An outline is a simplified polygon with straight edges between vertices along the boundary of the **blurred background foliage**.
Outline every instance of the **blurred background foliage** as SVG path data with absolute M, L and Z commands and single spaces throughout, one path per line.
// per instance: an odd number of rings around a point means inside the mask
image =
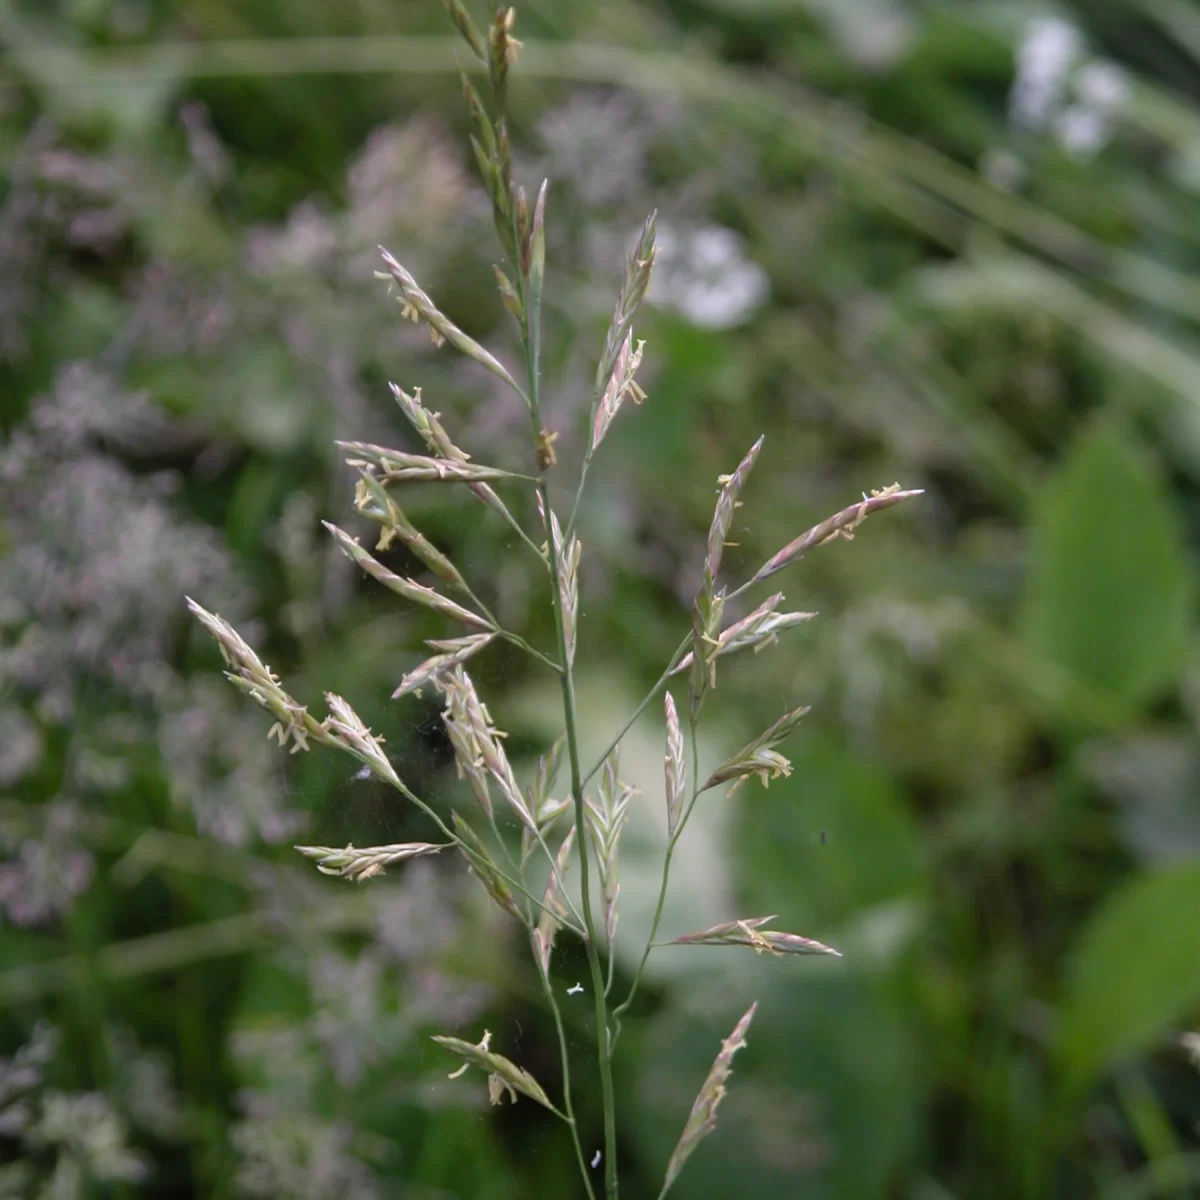
M 894 478 L 927 494 L 808 559 L 780 582 L 793 606 L 822 614 L 772 652 L 729 663 L 704 733 L 712 757 L 799 702 L 813 704 L 788 779 L 699 806 L 664 927 L 676 933 L 759 911 L 844 950 L 845 962 L 762 962 L 715 949 L 663 951 L 618 1049 L 626 1195 L 655 1195 L 665 1160 L 720 1039 L 752 995 L 763 1001 L 720 1124 L 676 1186 L 679 1197 L 1188 1197 L 1200 1189 L 1200 1075 L 1183 1036 L 1200 1014 L 1200 682 L 1195 577 L 1200 505 L 1200 3 L 1183 0 L 665 0 L 652 4 L 526 0 L 517 22 L 526 46 L 511 82 L 519 178 L 550 179 L 546 389 L 565 481 L 578 463 L 590 381 L 627 243 L 654 206 L 664 244 L 644 336 L 646 405 L 621 414 L 592 473 L 583 521 L 581 692 L 587 744 L 598 753 L 658 674 L 687 625 L 717 478 L 766 432 L 727 564 L 734 579 L 809 525 Z M 565 1197 L 577 1194 L 568 1140 L 530 1104 L 488 1113 L 479 1079 L 454 1082 L 427 1034 L 495 1035 L 494 1047 L 556 1085 L 554 1036 L 526 950 L 450 861 L 422 860 L 358 890 L 315 876 L 288 846 L 427 837 L 421 819 L 325 756 L 282 757 L 184 614 L 184 592 L 233 620 L 303 698 L 339 690 L 385 735 L 403 776 L 440 807 L 458 795 L 450 754 L 429 701 L 386 699 L 439 626 L 366 584 L 326 544 L 319 517 L 358 529 L 334 437 L 402 443 L 386 381 L 418 387 L 472 452 L 501 466 L 526 462 L 525 415 L 488 377 L 407 325 L 372 273 L 384 243 L 458 322 L 502 357 L 513 349 L 492 276 L 490 215 L 471 168 L 447 22 L 434 0 L 0 0 L 0 1195 L 15 1196 Z M 411 514 L 461 565 L 509 627 L 544 645 L 549 609 L 519 545 L 455 489 L 414 493 Z M 662 842 L 662 727 L 649 715 L 626 744 L 625 771 L 647 794 L 627 838 L 617 970 L 627 976 L 653 899 Z M 554 682 L 500 648 L 473 671 L 523 770 L 557 734 Z M 568 1005 L 586 1146 L 599 1140 L 587 1014 Z M 557 964 L 563 989 L 585 973 L 569 944 Z

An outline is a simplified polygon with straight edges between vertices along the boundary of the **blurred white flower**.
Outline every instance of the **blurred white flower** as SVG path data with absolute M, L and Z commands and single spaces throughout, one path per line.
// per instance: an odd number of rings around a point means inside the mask
M 1043 128 L 1063 98 L 1071 70 L 1082 48 L 1079 30 L 1072 24 L 1058 17 L 1034 19 L 1027 25 L 1024 38 L 1017 52 L 1017 71 L 1010 96 L 1010 117 L 1014 124 L 1034 129 Z
M 1094 110 L 1078 105 L 1073 105 L 1061 112 L 1054 122 L 1053 128 L 1062 147 L 1076 158 L 1092 157 L 1102 149 L 1108 137 L 1108 125 L 1104 115 Z
M 1113 113 L 1121 108 L 1129 99 L 1129 86 L 1124 72 L 1113 64 L 1097 61 L 1091 61 L 1082 66 L 1077 73 L 1074 82 L 1075 93 L 1080 103 L 1105 114 Z
M 657 257 L 648 292 L 649 302 L 676 311 L 697 327 L 712 329 L 730 328 L 742 324 L 767 301 L 769 288 L 768 277 L 763 268 L 746 257 L 742 240 L 735 232 L 723 226 L 673 227 L 660 222 L 656 234 Z
M 1084 48 L 1079 29 L 1059 17 L 1031 20 L 1016 54 L 1016 73 L 1009 99 L 1009 112 L 1012 125 L 1032 131 L 1050 130 L 1066 152 L 1079 160 L 1092 157 L 1105 147 L 1111 134 L 1112 118 L 1128 100 L 1129 88 L 1123 72 L 1111 63 L 1083 58 Z
M 981 174 L 996 187 L 1006 191 L 1015 191 L 1023 182 L 1026 176 L 1025 164 L 1009 150 L 993 148 L 984 152 L 980 159 L 978 168 Z
M 631 199 L 644 185 L 646 155 L 661 122 L 646 106 L 624 94 L 609 96 L 577 94 L 542 117 L 537 130 L 546 152 L 545 160 L 536 173 L 567 182 L 587 208 L 604 208 Z

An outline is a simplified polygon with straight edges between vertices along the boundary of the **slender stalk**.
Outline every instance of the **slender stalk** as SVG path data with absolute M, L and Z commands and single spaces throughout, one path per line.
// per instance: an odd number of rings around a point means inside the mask
M 668 885 L 670 868 L 676 837 L 672 837 L 665 853 L 660 888 L 650 933 L 625 1000 L 613 1010 L 612 1015 L 614 1025 L 609 1051 L 611 1057 L 622 1028 L 620 1018 L 631 1006 L 638 987 L 658 929 L 665 903 Z
M 575 529 L 585 489 L 587 478 L 595 448 L 590 444 L 592 426 L 595 418 L 595 404 L 593 404 L 588 425 L 589 448 L 586 453 L 582 463 L 578 485 L 570 516 L 565 529 L 564 537 L 568 543 Z
M 503 516 L 511 527 L 519 536 L 522 541 L 528 546 L 548 570 L 551 566 L 546 560 L 545 556 L 540 548 L 530 537 L 522 526 L 505 507 L 501 515 Z
M 680 644 L 666 669 L 649 692 L 643 699 L 617 735 L 609 744 L 595 763 L 583 777 L 582 781 L 585 786 L 603 766 L 609 756 L 651 702 L 662 690 L 686 653 L 691 643 L 690 634 Z
M 559 872 L 557 860 L 555 856 L 550 850 L 539 828 L 536 832 L 537 841 L 547 857 L 551 871 L 558 885 L 560 897 L 564 900 L 571 912 L 580 923 L 581 928 L 583 923 L 581 915 L 575 905 L 565 884 L 565 880 Z
M 473 862 L 480 857 L 468 846 L 445 824 L 437 813 L 414 793 L 401 781 L 396 785 L 401 793 L 435 822 L 441 832 Z M 550 912 L 543 903 L 528 890 L 521 881 L 508 875 L 495 864 L 490 867 L 497 876 L 529 900 L 540 910 Z M 578 936 L 584 937 L 584 930 L 563 919 L 563 924 Z M 553 914 L 557 919 L 562 920 L 557 914 Z
M 490 868 L 502 880 L 532 903 L 539 911 L 548 913 L 581 939 L 585 938 L 585 930 L 555 913 L 529 891 L 521 881 L 509 875 L 493 863 Z M 480 857 L 458 838 L 455 843 L 469 860 L 473 862 Z
M 604 982 L 598 952 L 598 943 L 590 895 L 590 871 L 587 842 L 583 786 L 581 777 L 573 674 L 565 636 L 558 546 L 554 534 L 551 505 L 545 465 L 539 464 L 538 488 L 545 516 L 548 556 L 551 567 L 551 592 L 558 657 L 562 665 L 560 680 L 562 690 L 565 732 L 570 766 L 577 844 L 579 849 L 581 906 L 587 935 L 584 940 L 592 983 L 598 1063 L 601 1080 L 605 1141 L 605 1193 L 607 1200 L 618 1200 L 618 1184 L 615 1109 L 609 1046 L 609 1031 Z M 529 408 L 535 441 L 541 434 L 539 377 L 540 345 L 540 290 L 524 279 L 526 322 L 523 338 L 528 386 Z
M 557 673 L 561 673 L 562 668 L 559 664 L 533 647 L 520 636 L 502 628 L 496 618 L 465 581 L 458 585 L 459 590 L 475 605 L 481 615 L 493 625 L 496 635 L 523 650 Z
M 545 995 L 553 1016 L 559 1045 L 563 1083 L 564 1107 L 570 1129 L 577 1160 L 588 1198 L 594 1200 L 594 1193 L 579 1137 L 577 1125 L 574 1114 L 571 1089 L 569 1054 L 561 1012 L 547 973 L 538 970 Z
M 500 638 L 521 649 L 557 673 L 561 673 L 561 667 L 556 662 L 533 647 L 518 635 L 497 627 L 497 633 Z
M 662 878 L 656 908 L 647 942 L 626 998 L 613 1012 L 614 1028 L 610 1049 L 610 1055 L 621 1030 L 620 1016 L 626 1012 L 632 1003 L 641 980 L 646 962 L 654 945 L 664 906 L 668 886 L 670 867 L 675 847 L 695 805 L 699 793 L 697 720 L 693 714 L 689 720 L 691 755 L 691 795 L 674 834 L 670 837 L 664 857 Z
M 487 816 L 489 826 L 495 840 L 514 872 L 523 875 L 507 844 L 500 831 L 493 811 L 488 811 Z
M 617 1200 L 618 1188 L 614 1099 L 609 1044 L 609 1033 L 604 984 L 597 947 L 597 938 L 590 896 L 590 871 L 587 847 L 583 786 L 580 774 L 575 699 L 572 671 L 567 659 L 561 607 L 561 596 L 556 577 L 553 589 L 555 621 L 560 653 L 567 664 L 562 678 L 564 713 L 580 859 L 580 879 L 581 901 L 587 934 L 585 943 L 593 991 L 596 1033 L 604 1115 L 605 1141 L 605 1189 L 607 1200 Z M 549 514 L 548 489 L 543 481 L 541 487 L 544 503 Z M 552 530 L 549 534 L 555 563 L 558 560 Z

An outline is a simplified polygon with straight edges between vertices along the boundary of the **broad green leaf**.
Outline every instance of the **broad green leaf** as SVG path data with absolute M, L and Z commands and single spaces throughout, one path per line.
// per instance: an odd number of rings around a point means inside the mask
M 1060 1016 L 1058 1053 L 1069 1084 L 1084 1086 L 1099 1070 L 1153 1044 L 1200 1001 L 1200 883 L 1200 865 L 1193 863 L 1141 878 L 1110 895 L 1084 932 L 1070 964 Z
M 1188 635 L 1192 585 L 1177 522 L 1156 479 L 1114 428 L 1100 427 L 1087 432 L 1072 447 L 1063 466 L 1042 497 L 1035 522 L 1026 607 L 1025 637 L 1032 650 L 1086 684 L 1127 702 L 1146 702 L 1176 675 Z

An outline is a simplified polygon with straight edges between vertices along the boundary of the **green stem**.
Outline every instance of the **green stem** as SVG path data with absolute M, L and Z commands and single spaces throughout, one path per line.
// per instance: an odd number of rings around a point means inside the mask
M 663 870 L 658 898 L 650 932 L 643 952 L 625 1000 L 612 1011 L 614 1026 L 610 1049 L 611 1054 L 619 1037 L 622 1028 L 620 1018 L 631 1006 L 637 990 L 658 929 L 665 903 L 669 878 L 669 871 L 676 838 L 671 837 L 664 858 Z
M 488 505 L 493 511 L 497 511 L 519 537 L 533 552 L 548 570 L 549 564 L 543 551 L 530 537 L 520 523 L 497 496 L 500 505 L 498 509 Z
M 502 880 L 532 903 L 540 911 L 552 916 L 554 920 L 582 939 L 586 936 L 584 929 L 550 909 L 527 889 L 520 881 L 504 872 L 498 865 L 493 862 L 485 865 Z M 462 841 L 456 838 L 456 845 L 473 864 L 481 857 Z
M 516 520 L 510 516 L 510 521 L 514 529 L 549 571 L 550 567 L 542 550 L 529 536 Z
M 618 1183 L 615 1109 L 606 1000 L 590 893 L 590 875 L 583 787 L 580 768 L 573 673 L 565 639 L 558 545 L 554 536 L 551 505 L 545 465 L 539 463 L 538 489 L 544 509 L 549 562 L 551 567 L 551 596 L 555 627 L 557 653 L 562 665 L 561 680 L 565 733 L 569 757 L 577 842 L 579 851 L 581 904 L 587 935 L 584 939 L 593 989 L 598 1064 L 601 1080 L 605 1141 L 605 1193 L 607 1200 L 618 1200 Z M 535 282 L 525 279 L 523 288 L 527 317 L 524 344 L 529 394 L 529 408 L 535 442 L 541 435 L 539 376 L 540 344 L 540 289 Z
M 518 635 L 497 627 L 498 636 L 523 650 L 557 673 L 561 674 L 562 667 L 553 660 L 533 647 Z
M 625 735 L 667 683 L 690 646 L 691 640 L 690 634 L 680 644 L 666 669 L 652 688 L 643 699 L 629 719 L 594 764 L 583 777 L 582 781 L 585 786 L 602 767 L 607 758 L 622 740 Z
M 473 864 L 480 856 L 464 843 L 458 835 L 448 828 L 437 813 L 406 786 L 401 780 L 393 785 L 409 800 L 429 816 L 448 839 L 453 842 Z M 489 868 L 500 878 L 529 900 L 540 910 L 551 913 L 557 920 L 579 937 L 584 938 L 584 930 L 576 926 L 553 913 L 518 880 L 508 875 L 495 863 L 491 863 Z
M 523 873 L 519 867 L 499 829 L 495 818 L 494 811 L 487 811 L 487 817 L 489 826 L 495 840 L 514 872 L 523 877 Z
M 553 1016 L 559 1045 L 563 1083 L 564 1106 L 581 1175 L 588 1198 L 594 1200 L 594 1193 L 579 1137 L 577 1124 L 574 1116 L 570 1077 L 569 1052 L 561 1012 L 547 973 L 538 969 L 545 995 Z
M 691 795 L 677 827 L 669 840 L 664 857 L 663 872 L 656 908 L 647 942 L 626 998 L 612 1013 L 615 1025 L 611 1044 L 613 1048 L 621 1030 L 620 1018 L 631 1006 L 642 977 L 646 962 L 654 945 L 666 898 L 670 867 L 674 850 L 699 795 L 698 782 L 698 745 L 696 717 L 692 715 L 689 721 L 691 752 Z
M 496 618 L 465 581 L 457 585 L 459 589 L 477 608 L 480 614 L 493 625 L 496 635 L 523 650 L 556 672 L 561 673 L 561 666 L 532 646 L 518 635 L 502 628 Z
M 581 468 L 579 482 L 572 508 L 571 514 L 564 532 L 564 539 L 569 543 L 575 529 L 588 474 L 595 447 L 590 447 L 591 431 L 595 416 L 595 404 L 593 404 L 591 416 L 588 427 L 589 448 L 585 455 Z
M 590 896 L 590 874 L 583 790 L 579 761 L 575 698 L 572 672 L 569 663 L 561 678 L 566 732 L 580 861 L 581 902 L 587 933 L 585 943 L 593 990 L 596 1034 L 604 1115 L 605 1143 L 605 1189 L 607 1200 L 617 1200 L 618 1190 L 614 1099 L 604 983 L 597 947 L 597 938 Z M 561 595 L 556 576 L 553 588 L 554 614 L 560 654 L 567 663 L 561 606 Z M 548 489 L 543 481 L 541 488 L 548 516 L 550 511 Z M 557 545 L 552 545 L 553 560 L 557 563 Z M 553 532 L 548 535 L 553 544 Z
M 570 911 L 580 923 L 581 927 L 583 923 L 582 918 L 572 899 L 566 887 L 565 880 L 559 871 L 556 857 L 550 850 L 540 829 L 536 829 L 536 837 L 549 862 L 552 874 L 557 882 L 560 896 L 566 903 Z M 536 828 L 536 813 L 534 815 Z

